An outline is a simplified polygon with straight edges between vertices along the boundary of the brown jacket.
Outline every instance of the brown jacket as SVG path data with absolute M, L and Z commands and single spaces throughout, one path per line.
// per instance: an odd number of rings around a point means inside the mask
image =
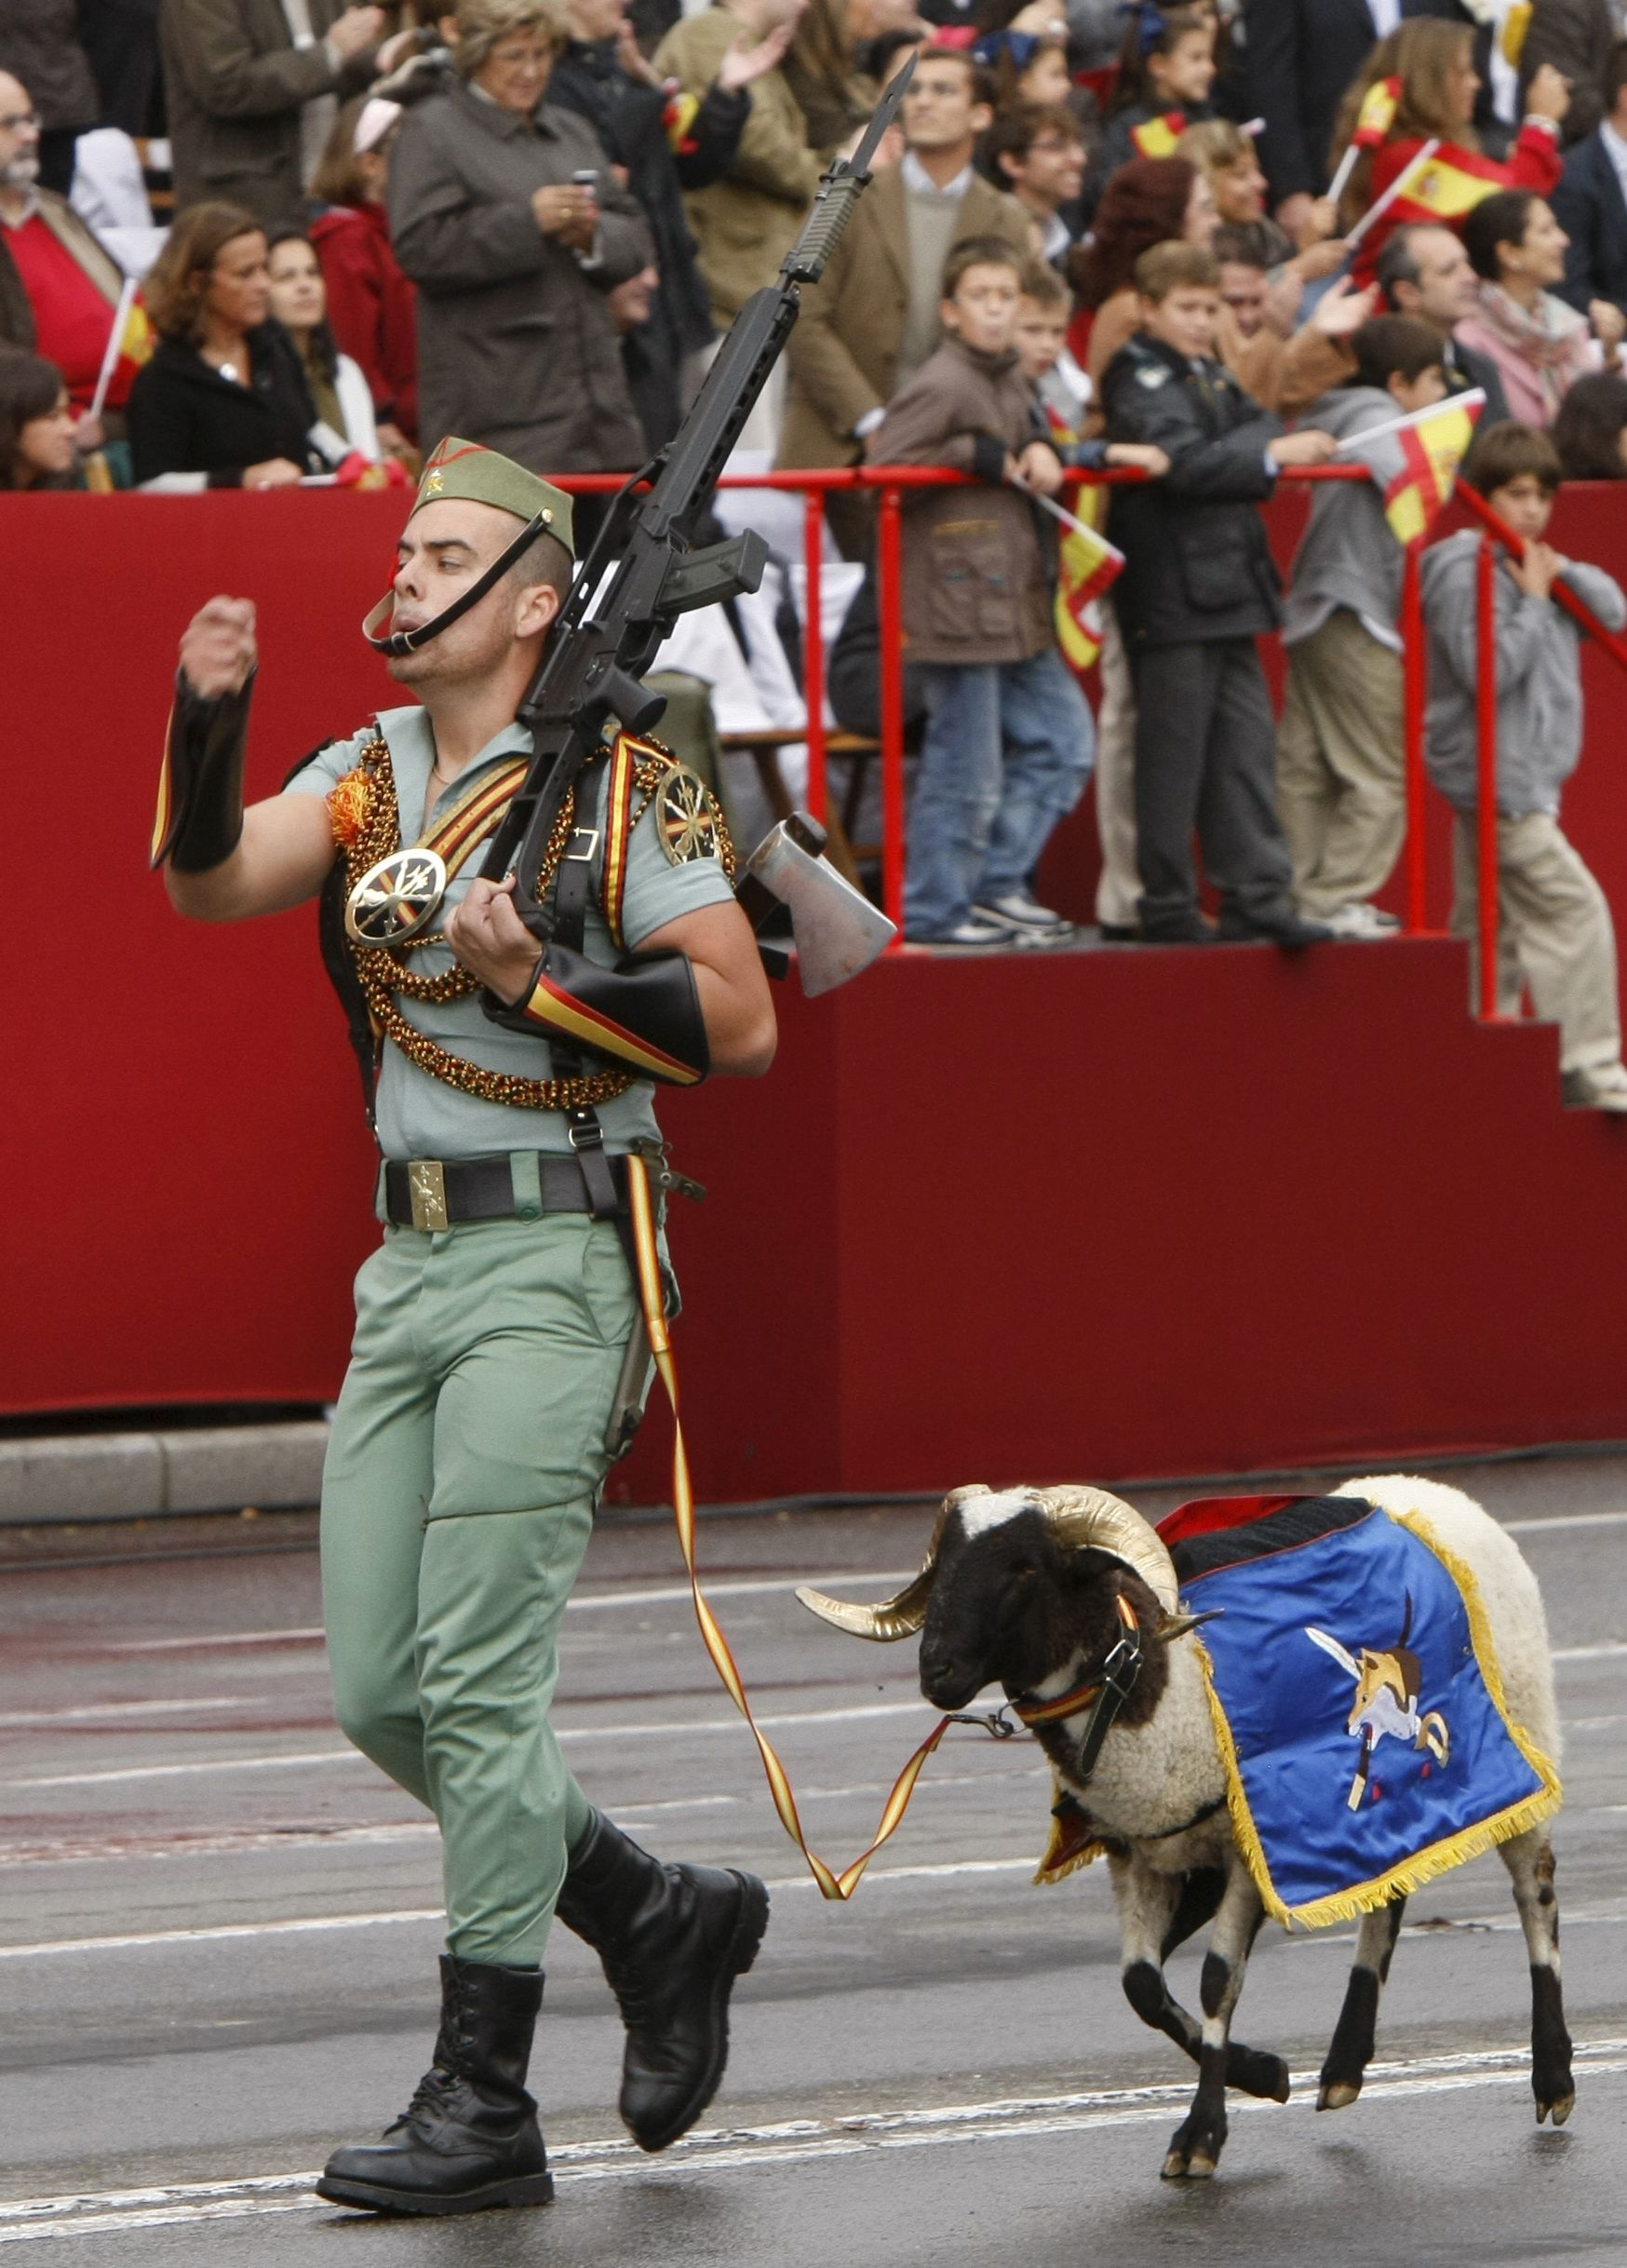
M 487 444 L 540 474 L 632 469 L 648 452 L 627 388 L 608 290 L 642 270 L 654 256 L 648 225 L 636 200 L 613 180 L 594 129 L 578 113 L 545 102 L 530 116 L 504 110 L 458 83 L 410 108 L 391 159 L 387 201 L 396 258 L 418 288 L 420 435 L 426 450 L 450 432 Z M 530 201 L 535 190 L 591 168 L 599 173 L 598 265 L 585 272 L 572 250 L 539 232 Z
M 912 663 L 1002 664 L 1030 659 L 1054 641 L 1053 584 L 1036 507 L 1001 479 L 1005 455 L 1045 435 L 1036 396 L 1012 351 L 991 357 L 948 336 L 897 395 L 867 446 L 872 463 L 934 465 L 977 475 L 988 486 L 928 488 L 904 493 L 903 613 L 906 641 Z
M 789 382 L 778 465 L 788 469 L 852 465 L 864 453 L 852 430 L 861 418 L 886 403 L 894 392 L 908 304 L 908 236 L 905 189 L 897 166 L 881 172 L 860 200 L 819 284 L 803 293 L 801 313 L 787 349 Z M 975 176 L 962 200 L 953 240 L 992 236 L 1007 240 L 1025 261 L 1032 256 L 1029 223 L 1015 200 Z
M 810 148 L 806 120 L 782 72 L 776 68 L 750 88 L 750 110 L 733 165 L 725 178 L 686 195 L 685 206 L 719 330 L 727 330 L 748 296 L 773 280 L 806 216 L 828 154 Z M 746 29 L 741 17 L 716 6 L 676 23 L 656 50 L 653 67 L 699 99 L 715 81 L 725 52 Z
M 163 0 L 160 25 L 162 61 L 173 155 L 176 209 L 210 199 L 244 205 L 268 228 L 304 226 L 308 215 L 301 177 L 301 110 L 304 101 L 332 91 L 343 96 L 367 85 L 373 74 L 371 50 L 336 73 L 321 40 L 348 0 L 308 0 L 315 46 L 295 49 L 280 0 Z

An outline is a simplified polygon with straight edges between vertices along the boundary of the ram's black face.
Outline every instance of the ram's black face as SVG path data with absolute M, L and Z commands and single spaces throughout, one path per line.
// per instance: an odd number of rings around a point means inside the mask
M 991 1522 L 980 1501 L 952 1518 L 940 1543 L 936 1573 L 921 1644 L 920 1667 L 922 1694 L 936 1708 L 963 1708 L 987 1684 L 1001 1683 L 1015 1691 L 1029 1690 L 1057 1665 L 1048 1658 L 1057 1636 L 1053 1628 L 1063 1574 L 1054 1532 L 1042 1506 L 1020 1501 Z

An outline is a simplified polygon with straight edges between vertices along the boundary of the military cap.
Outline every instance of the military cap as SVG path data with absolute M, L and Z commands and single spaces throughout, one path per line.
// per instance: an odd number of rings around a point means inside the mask
M 568 494 L 495 451 L 450 435 L 438 444 L 424 465 L 411 511 L 429 503 L 445 499 L 477 501 L 496 506 L 526 523 L 540 516 L 548 531 L 573 554 L 571 499 Z

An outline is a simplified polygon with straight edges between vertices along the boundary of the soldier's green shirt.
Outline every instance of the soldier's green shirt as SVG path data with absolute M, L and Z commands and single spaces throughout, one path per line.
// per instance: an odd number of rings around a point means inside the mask
M 386 1040 L 383 1049 L 376 1098 L 376 1131 L 383 1155 L 393 1158 L 449 1158 L 528 1149 L 564 1153 L 570 1149 L 562 1114 L 484 1101 L 421 1072 Z M 661 846 L 652 815 L 647 810 L 631 832 L 623 910 L 625 950 L 632 952 L 665 924 L 733 896 L 719 859 L 708 856 L 673 866 Z M 410 705 L 380 712 L 377 722 L 392 756 L 403 844 L 410 844 L 500 759 L 531 752 L 531 735 L 518 725 L 508 725 L 425 811 L 436 749 L 427 712 Z M 541 1080 L 554 1075 L 547 1041 L 494 1025 L 485 1015 L 477 993 L 439 1007 L 397 995 L 398 1008 L 416 1027 L 448 1050 L 489 1071 Z M 609 1152 L 625 1153 L 638 1139 L 658 1134 L 652 1082 L 637 1082 L 621 1097 L 598 1110 Z M 340 778 L 356 767 L 372 728 L 322 749 L 290 781 L 285 792 L 326 796 Z M 596 872 L 584 939 L 585 953 L 607 966 L 621 957 L 601 914 Z M 437 938 L 480 866 L 477 856 L 450 886 L 430 930 Z M 450 947 L 432 942 L 410 956 L 415 971 L 436 976 L 453 965 Z M 599 765 L 592 812 L 578 814 L 581 823 L 603 830 L 609 767 Z

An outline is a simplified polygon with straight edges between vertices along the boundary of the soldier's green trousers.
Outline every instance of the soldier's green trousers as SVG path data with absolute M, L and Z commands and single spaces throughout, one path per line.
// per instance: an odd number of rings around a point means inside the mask
M 348 1738 L 436 1815 L 442 1833 L 449 1950 L 471 1962 L 538 1964 L 571 1849 L 592 1813 L 566 1766 L 550 1722 L 559 1624 L 586 1547 L 608 1460 L 602 1444 L 638 1304 L 615 1225 L 572 1213 L 472 1223 L 434 1234 L 391 1228 L 356 1279 L 356 1330 L 325 1468 L 321 1524 L 324 1608 L 338 1719 Z

